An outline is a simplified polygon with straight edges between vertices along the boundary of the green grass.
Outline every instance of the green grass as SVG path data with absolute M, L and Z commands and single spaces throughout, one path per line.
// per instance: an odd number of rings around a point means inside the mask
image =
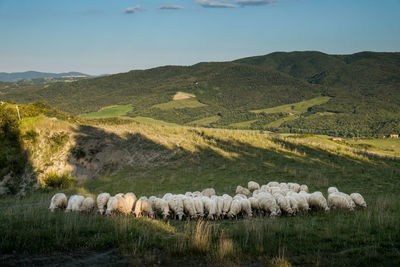
M 265 109 L 255 110 L 251 110 L 251 112 L 258 113 L 264 113 L 268 114 L 275 113 L 290 113 L 299 115 L 300 114 L 307 112 L 307 109 L 314 106 L 323 104 L 327 102 L 331 99 L 331 97 L 323 96 L 319 96 L 321 97 L 316 97 L 311 99 L 295 103 L 283 105 Z
M 178 126 L 177 124 L 173 123 L 166 122 L 161 120 L 157 120 L 152 118 L 147 117 L 137 116 L 138 117 L 134 117 L 133 120 L 141 123 L 145 123 L 157 125 L 166 126 Z
M 98 118 L 120 117 L 125 117 L 127 113 L 133 110 L 133 109 L 132 105 L 112 105 L 114 106 L 109 106 L 101 108 L 99 111 L 80 115 L 81 118 L 89 119 Z
M 101 252 L 113 249 L 119 255 L 142 260 L 141 265 L 168 264 L 183 261 L 182 264 L 270 265 L 276 261 L 301 266 L 317 265 L 328 266 L 363 266 L 378 265 L 395 266 L 399 264 L 400 233 L 398 229 L 398 219 L 400 215 L 400 158 L 385 157 L 386 149 L 394 144 L 396 152 L 399 145 L 392 140 L 359 140 L 360 143 L 373 144 L 374 152 L 349 145 L 350 139 L 346 139 L 342 142 L 334 142 L 325 136 L 303 135 L 273 135 L 250 131 L 193 128 L 187 127 L 166 127 L 150 124 L 133 123 L 121 125 L 101 126 L 92 135 L 81 136 L 89 143 L 102 137 L 109 142 L 116 142 L 123 150 L 135 149 L 130 165 L 115 172 L 105 172 L 96 178 L 62 191 L 69 195 L 76 193 L 94 197 L 101 192 L 118 193 L 132 191 L 138 196 L 161 196 L 167 192 L 182 193 L 214 187 L 219 195 L 225 193 L 233 195 L 237 185 L 245 186 L 250 179 L 263 184 L 273 180 L 308 184 L 311 191 L 320 190 L 326 195 L 328 186 L 335 186 L 345 193 L 358 192 L 364 195 L 369 208 L 349 213 L 344 211 L 314 212 L 293 217 L 240 219 L 201 223 L 194 221 L 155 220 L 137 219 L 132 216 L 102 217 L 96 214 L 66 214 L 62 212 L 51 214 L 48 210 L 50 198 L 56 191 L 34 193 L 21 200 L 9 197 L 0 200 L 0 251 L 4 254 L 46 255 L 56 253 Z
M 290 115 L 292 116 L 288 116 L 277 120 L 269 123 L 264 126 L 268 127 L 278 127 L 285 122 L 298 119 L 300 117 L 296 115 Z
M 201 103 L 196 99 L 190 98 L 189 99 L 175 100 L 160 104 L 154 105 L 153 104 L 152 108 L 158 108 L 162 110 L 180 109 L 191 108 L 195 108 L 204 107 L 208 105 Z
M 210 124 L 217 122 L 219 119 L 220 121 L 220 116 L 210 116 L 212 117 L 208 117 L 201 119 L 197 120 L 187 123 L 187 125 L 194 126 L 210 126 Z
M 252 123 L 256 122 L 258 120 L 248 120 L 250 121 L 246 121 L 235 123 L 229 124 L 230 127 L 238 128 L 239 129 L 244 128 L 248 128 L 250 127 Z

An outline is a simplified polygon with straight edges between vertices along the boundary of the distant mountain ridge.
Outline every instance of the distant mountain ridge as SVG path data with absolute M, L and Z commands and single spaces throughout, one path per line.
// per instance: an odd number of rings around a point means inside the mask
M 129 72 L 71 82 L 57 82 L 49 84 L 32 84 L 12 83 L 0 84 L 0 100 L 26 103 L 42 100 L 67 112 L 77 115 L 101 116 L 95 112 L 108 107 L 103 113 L 112 114 L 115 110 L 119 114 L 133 118 L 148 118 L 169 123 L 210 127 L 266 130 L 276 132 L 291 132 L 353 137 L 381 136 L 400 132 L 400 53 L 362 52 L 349 55 L 331 55 L 315 51 L 303 51 L 301 52 L 277 52 L 265 55 L 240 59 L 229 62 L 205 62 L 189 66 L 166 66 L 145 70 L 133 70 Z M 190 96 L 189 98 L 176 101 L 176 94 Z
M 23 80 L 30 79 L 51 78 L 61 78 L 64 76 L 82 76 L 93 77 L 90 75 L 78 72 L 55 73 L 49 73 L 33 71 L 27 71 L 25 72 L 14 72 L 10 73 L 4 72 L 0 72 L 0 81 L 7 82 L 17 82 Z

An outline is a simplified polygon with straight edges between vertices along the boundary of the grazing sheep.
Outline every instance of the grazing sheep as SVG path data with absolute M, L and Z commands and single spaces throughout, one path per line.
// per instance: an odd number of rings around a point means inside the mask
M 177 196 L 173 196 L 168 199 L 168 204 L 170 209 L 173 213 L 174 215 L 174 219 L 177 215 L 179 220 L 182 220 L 184 214 L 184 210 L 183 203 L 181 198 Z
M 239 185 L 238 185 L 236 189 L 236 194 L 242 194 L 248 196 L 251 194 L 250 190 Z
M 201 198 L 202 197 L 194 197 L 193 199 L 196 211 L 197 214 L 199 218 L 203 218 L 204 216 L 204 207 L 203 202 Z
M 216 219 L 217 207 L 216 202 L 211 199 L 207 197 L 203 197 L 203 200 L 204 208 L 207 213 L 207 219 L 212 220 Z
M 267 185 L 262 185 L 260 189 L 261 192 L 264 192 L 271 193 L 271 187 Z
M 328 195 L 335 192 L 339 192 L 339 190 L 335 187 L 329 187 L 327 191 Z
M 277 182 L 270 182 L 266 185 L 269 187 L 279 187 L 280 184 Z
M 193 197 L 193 193 L 191 192 L 187 192 L 186 191 L 185 196 L 189 197 Z
M 296 199 L 298 206 L 299 211 L 308 211 L 310 210 L 309 205 L 307 199 L 305 195 L 300 193 L 293 193 L 288 195 Z M 303 192 L 305 192 L 304 190 Z
M 192 198 L 190 197 L 184 197 L 182 201 L 183 201 L 183 204 L 184 210 L 188 216 L 190 216 L 191 219 L 195 219 L 197 217 L 197 213 L 196 211 L 194 202 Z
M 74 195 L 69 198 L 67 207 L 65 211 L 66 212 L 76 211 L 80 211 L 80 210 L 82 203 L 85 198 L 84 196 L 78 195 Z
M 174 196 L 170 193 L 167 193 L 161 198 L 168 201 L 168 199 L 172 198 Z
M 345 209 L 351 211 L 355 210 L 354 209 L 354 203 L 352 199 L 350 197 L 351 203 L 349 200 L 345 195 L 340 192 L 334 192 L 328 195 L 328 205 L 330 209 L 334 209 L 336 208 L 341 209 Z
M 289 189 L 297 193 L 300 191 L 301 186 L 299 184 L 295 183 L 289 183 L 287 184 Z
M 137 198 L 135 194 L 131 192 L 124 194 L 124 198 L 126 202 L 127 211 L 130 213 L 132 212 L 134 207 L 137 200 Z
M 201 192 L 197 191 L 196 191 L 192 193 L 192 196 L 195 197 L 202 197 L 203 196 Z
M 96 200 L 99 213 L 102 215 L 103 215 L 104 211 L 104 209 L 107 205 L 107 203 L 110 197 L 111 197 L 109 193 L 102 193 L 97 196 L 97 200 Z
M 303 184 L 300 186 L 300 191 L 303 191 L 308 193 L 309 191 L 309 189 L 307 185 Z
M 221 197 L 223 197 L 223 205 L 222 214 L 224 218 L 228 213 L 230 209 L 233 198 L 230 196 L 226 194 L 225 194 Z
M 290 203 L 283 195 L 279 194 L 275 194 L 273 195 L 275 198 L 277 203 L 280 208 L 281 211 L 290 216 L 293 214 L 293 211 L 290 205 Z
M 214 195 L 216 195 L 216 193 L 215 189 L 211 188 L 207 188 L 203 190 L 202 193 L 203 196 L 210 197 Z
M 293 196 L 285 196 L 285 197 L 289 203 L 294 215 L 299 211 L 299 207 L 298 202 Z
M 350 195 L 350 196 L 356 205 L 362 207 L 362 208 L 366 208 L 367 206 L 367 204 L 362 195 L 358 193 L 353 193 L 351 194 Z
M 136 217 L 146 216 L 152 218 L 154 218 L 154 213 L 152 207 L 152 205 L 149 199 L 146 198 L 148 197 L 142 197 L 138 199 L 136 203 L 134 212 Z
M 165 219 L 169 216 L 169 211 L 170 211 L 168 203 L 166 200 L 158 198 L 157 197 L 154 201 L 154 207 L 156 208 L 153 210 L 161 214 L 162 218 Z
M 259 189 L 256 190 L 254 190 L 252 194 L 253 197 L 256 197 L 259 193 L 264 192 Z
M 257 182 L 251 181 L 249 181 L 248 184 L 248 190 L 252 191 L 257 190 L 261 189 L 260 188 L 260 186 Z
M 267 193 L 263 192 L 265 193 L 261 193 L 257 196 L 259 208 L 267 214 L 268 214 L 272 217 L 280 215 L 280 209 L 275 199 L 271 194 Z
M 270 189 L 269 193 L 271 193 L 273 195 L 277 193 L 282 194 L 283 196 L 283 192 L 281 188 L 279 187 L 270 187 Z
M 220 196 L 212 196 L 211 198 L 214 202 L 215 200 L 216 206 L 216 216 L 217 218 L 221 218 L 222 217 L 223 207 L 224 202 L 222 197 Z
M 124 194 L 123 193 L 119 193 L 115 195 L 115 197 L 119 196 L 120 197 L 124 197 Z
M 236 217 L 237 219 L 238 214 L 241 212 L 242 208 L 241 200 L 239 199 L 234 199 L 231 204 L 230 211 L 229 209 L 228 216 L 229 218 L 233 218 Z
M 251 197 L 248 199 L 250 202 L 252 211 L 256 212 L 254 213 L 259 213 L 260 209 L 258 201 L 259 200 L 255 197 Z
M 49 208 L 51 212 L 54 212 L 55 209 L 62 209 L 66 208 L 67 204 L 67 198 L 65 194 L 63 193 L 56 193 L 51 199 L 50 207 Z
M 317 191 L 309 195 L 308 200 L 309 207 L 312 209 L 329 211 L 329 208 L 327 204 L 327 201 L 321 192 Z
M 81 212 L 85 212 L 89 213 L 93 210 L 95 206 L 95 202 L 93 198 L 89 197 L 87 197 L 83 200 L 80 210 Z
M 251 218 L 252 216 L 251 204 L 249 200 L 250 199 L 241 199 L 241 205 L 243 216 L 246 218 Z
M 107 209 L 105 214 L 109 216 L 116 212 L 118 212 L 122 214 L 129 214 L 130 212 L 127 207 L 127 204 L 125 200 L 121 195 L 122 194 L 118 194 L 115 196 L 110 198 L 107 203 Z

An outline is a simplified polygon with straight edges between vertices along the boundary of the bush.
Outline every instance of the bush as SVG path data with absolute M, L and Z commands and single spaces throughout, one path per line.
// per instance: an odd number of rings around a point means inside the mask
M 44 176 L 43 181 L 42 188 L 57 188 L 64 189 L 69 187 L 75 184 L 76 182 L 76 178 L 67 173 L 60 175 L 53 171 L 51 171 Z

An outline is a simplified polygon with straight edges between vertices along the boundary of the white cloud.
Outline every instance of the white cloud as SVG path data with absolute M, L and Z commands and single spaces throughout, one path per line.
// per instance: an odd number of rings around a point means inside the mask
M 195 3 L 200 5 L 204 7 L 211 8 L 234 8 L 238 6 L 232 3 L 223 1 L 205 0 L 195 0 Z
M 132 14 L 138 11 L 145 11 L 148 9 L 141 7 L 143 6 L 137 5 L 133 7 L 129 7 L 124 10 L 124 13 L 128 14 Z
M 183 7 L 178 5 L 173 5 L 166 3 L 162 5 L 161 5 L 157 8 L 161 9 L 172 10 L 180 9 L 183 9 Z

